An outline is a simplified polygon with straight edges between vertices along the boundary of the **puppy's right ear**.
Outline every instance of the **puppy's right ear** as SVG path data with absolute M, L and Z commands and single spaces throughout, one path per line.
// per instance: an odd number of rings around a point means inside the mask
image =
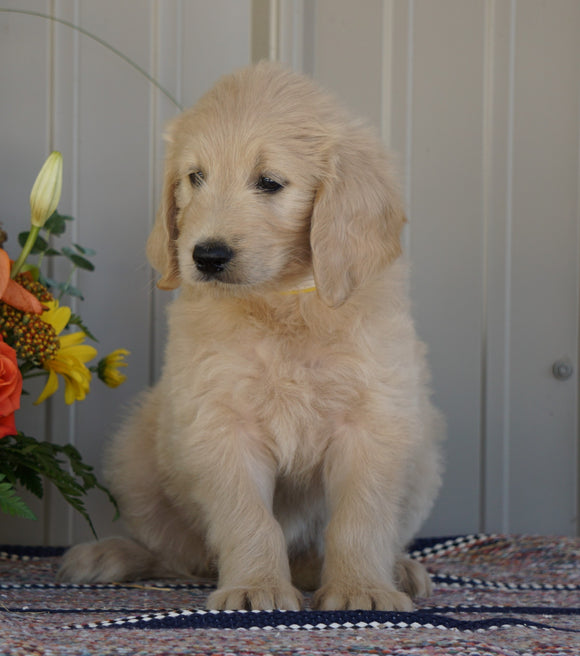
M 177 214 L 178 210 L 175 195 L 178 183 L 177 173 L 171 163 L 173 158 L 169 155 L 166 162 L 161 202 L 156 216 L 156 220 L 146 246 L 147 256 L 151 265 L 161 276 L 157 284 L 158 288 L 164 290 L 171 290 L 180 286 L 180 278 L 177 254 L 177 240 L 179 233 L 177 222 Z

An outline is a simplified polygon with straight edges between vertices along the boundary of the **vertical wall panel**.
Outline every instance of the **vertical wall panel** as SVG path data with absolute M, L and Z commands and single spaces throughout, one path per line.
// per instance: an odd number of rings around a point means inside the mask
M 412 176 L 413 80 L 413 56 L 414 36 L 413 29 L 414 1 L 404 3 L 388 0 L 385 5 L 383 28 L 383 51 L 388 53 L 389 59 L 383 61 L 383 66 L 390 68 L 382 76 L 390 81 L 389 96 L 383 89 L 383 136 L 396 164 L 407 211 L 410 206 L 410 195 L 412 187 Z M 409 251 L 409 223 L 404 228 L 402 236 L 404 253 Z
M 191 105 L 214 84 L 218 77 L 235 69 L 248 65 L 251 60 L 251 0 L 212 0 L 211 5 L 199 0 L 192 2 L 187 0 L 183 3 L 182 38 L 182 54 L 183 98 L 185 105 Z
M 542 517 L 542 531 L 569 533 L 577 520 L 574 484 L 577 473 L 576 444 L 578 437 L 575 407 L 578 397 L 577 376 L 565 381 L 557 381 L 551 374 L 552 362 L 565 355 L 577 364 L 578 315 L 578 183 L 580 72 L 580 5 L 573 0 L 548 3 L 535 0 L 518 3 L 515 30 L 513 205 L 511 320 L 510 445 L 509 527 L 512 531 L 533 532 L 538 516 Z
M 465 2 L 457 0 L 433 3 L 427 0 L 417 0 L 415 4 L 413 29 L 412 152 L 409 209 L 410 255 L 412 266 L 411 292 L 419 333 L 429 346 L 435 385 L 435 400 L 447 416 L 449 436 L 446 448 L 447 470 L 443 489 L 428 527 L 447 533 L 477 530 L 480 498 L 479 467 L 481 419 L 481 350 L 483 293 L 482 282 L 482 181 L 483 2 Z
M 364 4 L 350 2 L 346 0 L 319 0 L 316 4 L 314 65 L 313 69 L 315 78 L 338 96 L 353 111 L 371 121 L 378 130 L 381 126 L 382 38 L 382 3 L 378 0 L 366 0 Z
M 481 530 L 499 532 L 507 529 L 504 519 L 506 487 L 509 476 L 509 464 L 504 452 L 504 446 L 509 437 L 509 400 L 507 392 L 507 380 L 509 376 L 509 350 L 507 342 L 509 315 L 509 250 L 511 215 L 511 198 L 513 114 L 512 99 L 514 30 L 511 2 L 486 2 L 486 42 L 485 47 L 486 69 L 486 137 L 484 168 L 484 237 L 486 244 L 485 297 L 485 381 L 485 431 L 482 449 L 484 472 L 484 504 Z

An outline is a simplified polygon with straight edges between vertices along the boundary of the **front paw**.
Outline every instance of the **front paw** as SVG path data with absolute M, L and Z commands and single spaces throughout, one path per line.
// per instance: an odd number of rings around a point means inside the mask
M 316 609 L 323 610 L 376 610 L 409 612 L 413 610 L 412 600 L 406 594 L 388 586 L 376 587 L 368 587 L 336 583 L 328 583 L 320 588 L 314 595 L 313 604 Z
M 296 611 L 301 609 L 303 602 L 302 595 L 289 583 L 284 582 L 276 585 L 269 585 L 225 586 L 221 587 L 211 594 L 206 605 L 210 610 L 268 610 L 279 609 Z

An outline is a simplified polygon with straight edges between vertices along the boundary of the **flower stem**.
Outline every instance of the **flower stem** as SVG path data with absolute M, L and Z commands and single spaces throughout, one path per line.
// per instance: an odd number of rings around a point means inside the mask
M 73 265 L 67 280 L 62 288 L 58 298 L 59 302 L 61 300 L 65 293 L 69 293 L 67 291 L 70 286 L 73 279 L 74 274 L 78 267 L 75 265 Z
M 40 229 L 38 226 L 32 226 L 25 244 L 18 258 L 15 262 L 12 268 L 11 273 L 11 278 L 15 278 L 15 277 L 20 271 L 32 249 L 33 246 L 38 236 Z

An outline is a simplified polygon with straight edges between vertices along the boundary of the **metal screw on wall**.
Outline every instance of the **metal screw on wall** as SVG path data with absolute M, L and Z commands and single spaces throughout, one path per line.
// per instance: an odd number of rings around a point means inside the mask
M 568 358 L 563 358 L 554 362 L 552 369 L 553 376 L 558 380 L 563 381 L 568 380 L 573 375 L 574 369 L 571 360 Z

